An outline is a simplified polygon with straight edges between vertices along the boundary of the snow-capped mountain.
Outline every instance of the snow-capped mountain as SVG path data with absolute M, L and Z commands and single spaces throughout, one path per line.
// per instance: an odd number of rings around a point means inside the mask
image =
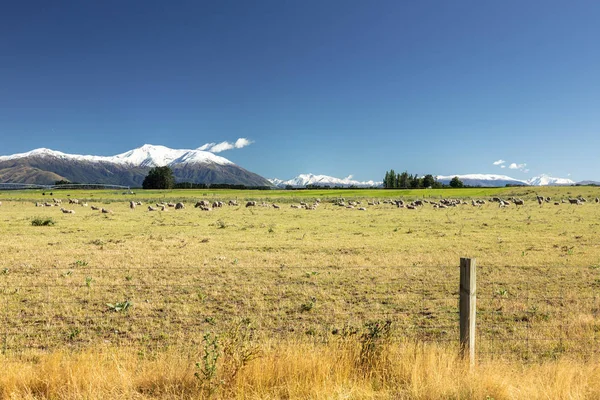
M 551 177 L 547 175 L 542 175 L 537 177 L 532 178 L 527 181 L 528 184 L 534 186 L 548 186 L 573 185 L 576 183 L 572 180 L 567 178 L 561 178 Z
M 462 181 L 464 185 L 470 186 L 493 187 L 502 187 L 508 184 L 513 185 L 528 185 L 528 183 L 505 175 L 487 174 L 465 174 L 463 175 L 452 175 L 444 176 L 440 175 L 436 176 L 436 179 L 443 184 L 449 184 L 452 179 L 456 176 Z
M 182 163 L 212 163 L 225 165 L 234 163 L 224 158 L 202 150 L 173 149 L 163 146 L 146 144 L 141 147 L 113 156 L 100 156 L 68 154 L 62 152 L 44 148 L 36 149 L 25 153 L 21 153 L 7 156 L 0 156 L 0 162 L 31 157 L 52 157 L 67 160 L 71 160 L 97 162 L 104 162 L 142 167 L 169 166 Z
M 147 145 L 113 156 L 76 155 L 43 148 L 23 153 L 5 156 L 0 156 L 0 182 L 50 184 L 58 180 L 66 180 L 71 182 L 111 184 L 140 187 L 150 168 L 161 166 L 170 166 L 177 181 L 210 184 L 224 184 L 250 186 L 272 186 L 267 180 L 238 166 L 229 160 L 209 152 L 200 150 L 171 149 L 166 146 Z
M 382 182 L 368 181 L 357 181 L 352 179 L 352 175 L 342 179 L 324 175 L 315 175 L 310 173 L 308 174 L 301 174 L 294 178 L 285 181 L 277 178 L 267 179 L 275 186 L 282 188 L 289 186 L 296 188 L 306 187 L 307 185 L 337 187 L 348 187 L 352 186 L 361 187 L 378 187 L 382 186 Z
M 559 178 L 543 175 L 526 180 L 518 180 L 505 175 L 487 174 L 465 174 L 463 175 L 458 175 L 437 176 L 436 179 L 443 184 L 448 184 L 456 176 L 467 186 L 496 187 L 500 187 L 508 185 L 537 186 L 547 186 L 570 185 L 574 185 L 575 182 L 566 178 Z

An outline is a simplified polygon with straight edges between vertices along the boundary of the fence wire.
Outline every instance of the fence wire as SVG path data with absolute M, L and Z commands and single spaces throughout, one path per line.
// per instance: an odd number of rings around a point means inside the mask
M 164 270 L 159 266 L 126 269 L 90 267 L 86 265 L 74 265 L 70 268 L 35 268 L 24 265 L 0 271 L 1 302 L 3 309 L 2 353 L 16 356 L 32 351 L 49 351 L 62 348 L 81 349 L 99 343 L 157 349 L 183 344 L 199 345 L 205 332 L 221 332 L 239 320 L 248 321 L 257 337 L 293 338 L 300 337 L 326 342 L 341 337 L 359 335 L 367 322 L 391 320 L 395 339 L 442 343 L 459 346 L 459 266 L 339 267 L 305 268 L 301 267 L 221 266 L 184 267 Z M 599 353 L 600 269 L 593 267 L 477 267 L 477 353 L 479 358 L 507 358 L 531 361 L 557 358 L 564 355 L 587 357 Z

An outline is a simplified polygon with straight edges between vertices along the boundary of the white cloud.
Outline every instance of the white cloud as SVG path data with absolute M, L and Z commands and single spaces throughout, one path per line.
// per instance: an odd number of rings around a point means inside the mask
M 505 163 L 506 163 L 506 161 L 501 159 L 499 160 L 498 160 L 494 162 L 493 161 L 493 165 L 501 165 Z
M 508 168 L 511 169 L 517 169 L 521 170 L 525 168 L 527 164 L 525 163 L 521 164 L 511 163 Z
M 197 149 L 203 151 L 208 151 L 214 153 L 219 153 L 223 151 L 230 150 L 235 148 L 237 149 L 245 147 L 253 143 L 253 142 L 245 138 L 238 138 L 235 143 L 224 141 L 220 143 L 213 143 L 215 142 L 205 144 Z
M 506 166 L 505 165 L 501 165 L 501 168 L 506 168 Z

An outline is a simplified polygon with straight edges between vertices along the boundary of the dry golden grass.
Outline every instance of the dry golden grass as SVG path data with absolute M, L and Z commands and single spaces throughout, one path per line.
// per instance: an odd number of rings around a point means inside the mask
M 146 202 L 185 200 L 187 208 L 179 211 L 147 212 L 146 205 L 130 211 L 127 202 L 132 197 L 108 192 L 60 192 L 64 201 L 73 196 L 112 210 L 112 215 L 71 204 L 76 214 L 63 214 L 58 207 L 34 208 L 33 201 L 49 200 L 38 193 L 0 193 L 0 302 L 5 325 L 1 331 L 4 373 L 0 380 L 0 392 L 4 398 L 262 398 L 495 398 L 600 398 L 596 362 L 599 339 L 600 246 L 597 242 L 600 206 L 592 202 L 579 206 L 545 204 L 542 208 L 532 201 L 533 188 L 449 192 L 477 198 L 498 193 L 526 197 L 525 207 L 500 209 L 494 204 L 434 210 L 430 205 L 413 211 L 384 204 L 361 211 L 339 207 L 327 201 L 352 192 L 206 192 L 140 192 L 135 197 Z M 471 373 L 456 359 L 458 259 L 465 256 L 478 258 L 479 366 Z M 282 209 L 230 207 L 204 212 L 193 208 L 194 199 L 247 198 L 280 203 Z M 386 355 L 360 362 L 368 321 L 393 321 L 390 336 L 376 345 Z M 219 360 L 212 378 L 197 378 L 207 345 L 203 338 L 207 331 L 219 335 Z M 559 199 L 581 195 L 592 199 L 600 194 L 598 188 L 543 188 L 539 194 Z M 400 198 L 415 195 L 408 192 L 360 191 L 355 196 Z M 314 212 L 289 207 L 318 196 L 324 201 Z M 53 218 L 54 226 L 31 226 L 32 217 Z M 127 301 L 130 308 L 117 312 L 118 307 Z M 429 191 L 426 196 L 439 196 L 442 192 Z
M 103 350 L 75 353 L 57 352 L 41 356 L 33 363 L 4 362 L 4 372 L 0 377 L 0 399 L 35 399 L 46 398 L 69 399 L 232 399 L 497 399 L 597 399 L 600 395 L 600 368 L 597 362 L 583 362 L 564 359 L 550 363 L 523 365 L 511 362 L 499 363 L 483 363 L 472 371 L 457 357 L 455 350 L 432 344 L 398 343 L 387 346 L 380 360 L 367 370 L 358 363 L 359 348 L 354 342 L 329 345 L 300 342 L 281 342 L 267 347 L 260 358 L 251 361 L 230 381 L 215 382 L 211 388 L 195 378 L 194 360 L 189 354 L 170 350 L 159 353 L 152 359 L 145 359 L 128 349 L 107 348 Z

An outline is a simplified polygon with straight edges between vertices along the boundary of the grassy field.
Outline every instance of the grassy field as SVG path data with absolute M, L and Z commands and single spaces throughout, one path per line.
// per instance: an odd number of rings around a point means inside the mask
M 110 191 L 6 192 L 0 192 L 0 272 L 3 360 L 8 367 L 0 382 L 0 398 L 484 398 L 599 398 L 598 384 L 600 253 L 598 240 L 600 187 L 566 187 L 396 191 L 374 190 L 232 191 L 222 190 L 138 191 L 134 194 Z M 460 256 L 478 259 L 479 368 L 469 374 L 457 357 L 458 264 Z M 441 197 L 487 199 L 492 196 L 524 198 L 525 206 L 501 208 L 495 203 L 435 209 L 429 204 L 412 211 L 389 204 L 367 205 L 370 200 L 398 199 L 438 201 Z M 226 206 L 206 212 L 192 206 L 202 198 L 211 201 L 237 199 L 241 206 Z M 149 212 L 146 205 L 164 201 L 184 201 L 186 209 Z M 35 207 L 34 202 L 49 201 L 60 197 L 75 214 L 63 214 L 58 207 Z M 112 210 L 106 214 L 66 202 L 70 197 Z M 360 201 L 367 211 L 336 206 L 333 200 Z M 292 208 L 292 203 L 322 201 L 315 211 Z M 582 206 L 563 204 L 560 200 L 581 195 L 589 200 Z M 244 206 L 246 200 L 279 204 L 281 208 Z M 552 202 L 538 206 L 535 195 L 551 196 Z M 33 219 L 53 222 L 47 226 L 32 226 Z M 131 211 L 128 201 L 141 201 L 145 204 Z

